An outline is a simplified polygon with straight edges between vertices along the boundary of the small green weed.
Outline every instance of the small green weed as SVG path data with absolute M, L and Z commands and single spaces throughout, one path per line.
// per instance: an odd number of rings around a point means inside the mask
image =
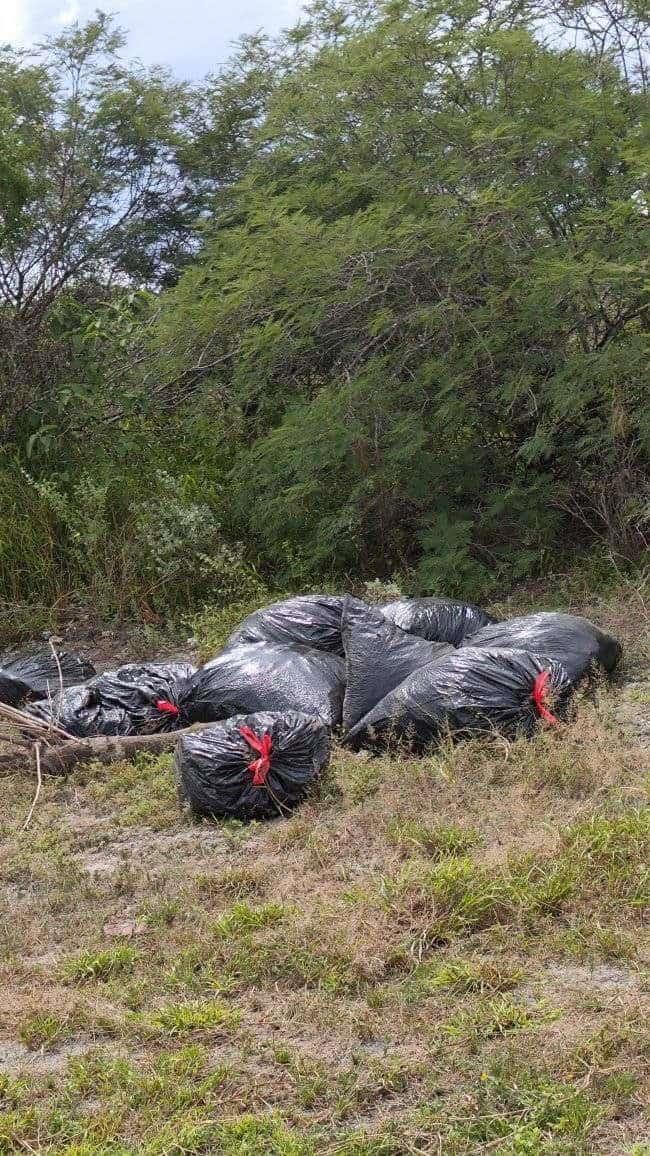
M 382 765 L 380 760 L 367 759 L 356 756 L 346 758 L 339 766 L 339 778 L 343 790 L 349 797 L 353 804 L 361 804 L 378 793 L 382 779 Z
M 227 979 L 237 986 L 265 986 L 275 983 L 296 987 L 317 988 L 335 995 L 355 989 L 361 984 L 362 978 L 351 958 L 341 950 L 324 947 L 307 947 L 301 939 L 284 934 L 268 942 L 253 945 L 245 939 L 224 961 L 223 971 Z
M 22 1023 L 19 1030 L 19 1039 L 31 1050 L 46 1049 L 61 1041 L 69 1035 L 70 1029 L 69 1019 L 49 1013 L 41 1013 L 37 1012 L 25 1019 Z
M 195 877 L 195 887 L 199 896 L 209 900 L 224 897 L 238 900 L 248 896 L 258 896 L 264 894 L 268 886 L 268 879 L 264 871 L 256 865 L 247 866 L 231 867 L 222 872 L 215 875 L 200 874 Z
M 202 661 L 207 661 L 218 655 L 225 645 L 228 638 L 246 617 L 255 611 L 273 601 L 283 597 L 279 594 L 274 596 L 260 583 L 252 588 L 249 597 L 245 600 L 239 600 L 222 607 L 204 607 L 201 613 L 195 616 L 192 621 L 193 632 L 198 642 L 199 652 Z M 249 571 L 249 577 L 254 573 Z
M 453 1039 L 476 1042 L 506 1035 L 550 1022 L 560 1014 L 556 1010 L 540 1007 L 530 1007 L 505 997 L 480 1001 L 476 1006 L 458 1013 L 454 1019 L 443 1025 L 443 1031 Z
M 523 978 L 523 972 L 498 961 L 488 960 L 449 960 L 442 962 L 425 963 L 418 966 L 410 977 L 406 986 L 407 998 L 412 1001 L 445 989 L 455 993 L 476 992 L 481 993 L 507 991 L 517 986 Z
M 480 844 L 481 836 L 472 828 L 464 828 L 454 825 L 427 825 L 415 820 L 397 819 L 391 821 L 386 829 L 388 837 L 405 855 L 422 854 L 434 860 L 438 860 L 451 856 L 464 856 L 474 847 Z
M 554 939 L 560 952 L 570 958 L 580 961 L 597 959 L 634 960 L 638 953 L 638 938 L 617 928 L 604 926 L 588 920 L 579 920 L 569 929 L 558 932 Z
M 412 927 L 415 921 L 421 925 L 417 946 L 418 955 L 436 944 L 445 943 L 454 937 L 509 917 L 513 909 L 512 890 L 508 880 L 502 873 L 489 871 L 466 858 L 450 857 L 431 867 L 424 867 L 419 863 L 410 863 L 397 877 L 385 878 L 380 885 L 380 899 L 392 916 Z
M 166 754 L 155 756 L 142 754 L 132 762 L 113 764 L 105 778 L 101 777 L 94 778 L 88 785 L 87 789 L 90 800 L 99 805 L 102 811 L 108 811 L 121 826 L 126 827 L 145 825 L 155 830 L 169 829 L 179 823 L 178 797 L 173 775 L 171 771 L 171 756 Z
M 163 985 L 167 990 L 189 992 L 197 995 L 226 990 L 227 984 L 223 977 L 215 970 L 214 952 L 206 945 L 195 944 L 181 951 L 163 978 Z
M 291 909 L 282 904 L 276 903 L 268 903 L 254 908 L 245 902 L 239 902 L 223 914 L 216 922 L 215 929 L 219 935 L 230 938 L 248 935 L 253 932 L 277 924 L 286 918 Z
M 193 1001 L 185 1003 L 170 1004 L 160 1008 L 145 1018 L 146 1025 L 165 1034 L 174 1035 L 219 1030 L 231 1030 L 237 1027 L 241 1020 L 241 1015 L 219 1001 Z
M 591 867 L 606 871 L 616 867 L 624 867 L 631 861 L 643 861 L 650 857 L 650 807 L 642 807 L 614 817 L 595 815 L 584 822 L 575 824 L 564 832 L 563 839 L 564 846 L 573 854 L 588 862 Z
M 29 1086 L 26 1080 L 14 1077 L 4 1073 L 0 1073 L 0 1107 L 4 1108 L 15 1107 L 20 1104 L 29 1090 Z
M 326 1097 L 330 1086 L 330 1074 L 324 1064 L 295 1054 L 285 1046 L 278 1046 L 274 1051 L 274 1057 L 277 1063 L 286 1068 L 292 1077 L 300 1105 L 304 1108 L 311 1108 L 320 1100 Z
M 633 906 L 645 906 L 650 900 L 650 807 L 643 807 L 613 818 L 597 815 L 582 823 L 576 824 L 564 832 L 563 841 L 566 856 L 579 862 L 584 882 L 592 888 L 596 881 L 615 899 Z
M 117 946 L 96 952 L 86 951 L 74 958 L 68 960 L 63 964 L 62 971 L 63 978 L 70 982 L 82 982 L 90 980 L 99 980 L 106 981 L 117 975 L 131 974 L 140 955 L 136 950 L 125 945 L 115 945 Z
M 183 908 L 179 899 L 161 899 L 149 901 L 142 907 L 142 913 L 148 926 L 155 928 L 159 928 L 170 927 Z
M 454 1154 L 468 1154 L 488 1149 L 509 1156 L 536 1156 L 543 1152 L 587 1155 L 588 1150 L 583 1145 L 604 1114 L 603 1109 L 585 1092 L 568 1083 L 555 1081 L 545 1073 L 524 1069 L 518 1064 L 497 1065 L 482 1073 L 470 1099 L 458 1105 L 456 1111 L 432 1109 L 421 1112 L 423 1138 L 428 1135 L 437 1140 L 442 1137 L 447 1151 Z
M 536 923 L 541 916 L 558 914 L 573 894 L 576 888 L 578 871 L 569 857 L 559 857 L 555 859 L 536 859 L 533 855 L 518 860 L 510 864 L 510 886 L 513 899 L 523 919 L 528 922 Z

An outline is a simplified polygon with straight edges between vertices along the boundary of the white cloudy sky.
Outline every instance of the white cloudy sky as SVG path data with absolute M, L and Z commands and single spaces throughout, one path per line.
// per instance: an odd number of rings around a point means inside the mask
M 228 57 L 231 44 L 240 34 L 263 29 L 273 32 L 294 22 L 300 10 L 300 0 L 104 0 L 24 0 L 0 0 L 0 42 L 27 45 L 57 31 L 70 22 L 87 19 L 99 7 L 116 14 L 118 22 L 129 34 L 129 54 L 149 63 L 158 63 L 170 66 L 177 75 L 189 78 L 203 75 Z

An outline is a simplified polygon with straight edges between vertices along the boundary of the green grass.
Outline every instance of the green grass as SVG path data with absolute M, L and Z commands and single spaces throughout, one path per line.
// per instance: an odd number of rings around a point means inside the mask
M 169 1004 L 154 1011 L 144 1021 L 145 1027 L 160 1031 L 160 1033 L 172 1036 L 193 1033 L 211 1032 L 217 1029 L 229 1031 L 237 1027 L 241 1019 L 241 1014 L 218 1001 L 194 1001 L 186 1003 Z
M 62 966 L 61 971 L 63 978 L 70 982 L 81 983 L 93 980 L 106 981 L 117 975 L 121 976 L 131 974 L 139 957 L 138 951 L 125 945 L 118 945 L 113 947 L 97 951 L 85 951 L 73 958 L 66 960 Z
M 120 763 L 100 768 L 88 785 L 89 799 L 105 814 L 110 814 L 119 825 L 126 828 L 145 825 L 155 830 L 164 830 L 177 825 L 179 819 L 178 800 L 174 779 L 171 773 L 172 756 L 165 754 L 154 757 L 140 753 L 132 763 Z
M 199 654 L 202 661 L 207 661 L 216 656 L 223 648 L 228 638 L 244 619 L 256 610 L 283 596 L 279 594 L 275 596 L 264 589 L 260 582 L 260 590 L 244 601 L 234 602 L 223 608 L 207 607 L 192 619 L 192 631 L 198 642 Z
M 219 969 L 219 961 L 215 957 L 211 944 L 192 944 L 181 949 L 173 960 L 169 962 L 162 978 L 162 984 L 165 990 L 182 992 L 187 995 L 203 995 L 226 990 L 229 984 Z
M 460 1011 L 449 1021 L 442 1026 L 442 1031 L 452 1038 L 472 1043 L 504 1036 L 551 1022 L 560 1015 L 558 1011 L 537 1006 L 530 1006 L 504 996 L 482 1000 L 469 1009 Z
M 465 858 L 450 857 L 431 867 L 418 863 L 411 863 L 394 877 L 386 877 L 380 882 L 379 899 L 397 924 L 412 925 L 417 922 L 419 926 L 418 953 L 422 953 L 472 931 L 510 918 L 514 908 L 514 898 L 509 878 L 505 873 L 490 871 Z
M 511 990 L 520 984 L 524 976 L 523 970 L 493 959 L 479 959 L 473 960 L 451 959 L 440 962 L 434 961 L 419 965 L 412 974 L 408 986 L 408 999 L 416 1000 L 441 991 L 447 991 L 454 994 L 500 992 Z
M 363 985 L 364 979 L 350 955 L 341 950 L 318 946 L 315 940 L 313 946 L 305 946 L 296 939 L 282 935 L 253 947 L 247 941 L 228 954 L 224 962 L 223 973 L 230 983 L 242 990 L 250 985 L 257 988 L 265 987 L 270 983 L 283 987 L 313 988 L 332 994 L 337 994 L 357 989 Z
M 430 826 L 416 820 L 391 820 L 387 828 L 388 839 L 407 855 L 422 854 L 433 860 L 438 860 L 450 856 L 463 856 L 481 843 L 481 836 L 474 828 L 439 824 Z
M 224 897 L 239 900 L 249 896 L 261 896 L 268 889 L 269 881 L 262 869 L 254 865 L 244 865 L 239 867 L 229 867 L 224 871 L 214 874 L 198 874 L 195 879 L 195 887 L 199 899 L 211 901 Z
M 471 1110 L 451 1119 L 444 1111 L 423 1112 L 423 1131 L 431 1135 L 442 1132 L 446 1139 L 445 1152 L 456 1155 L 483 1151 L 489 1144 L 495 1151 L 512 1156 L 535 1156 L 539 1153 L 559 1153 L 588 1154 L 591 1134 L 603 1116 L 603 1109 L 590 1095 L 571 1084 L 550 1079 L 544 1072 L 505 1064 L 483 1071 L 474 1090 L 474 1103 Z
M 72 1026 L 68 1017 L 41 1012 L 37 1012 L 23 1020 L 19 1030 L 19 1037 L 22 1043 L 31 1050 L 46 1049 L 51 1047 L 73 1034 Z
M 376 795 L 380 788 L 382 779 L 381 766 L 373 760 L 359 757 L 345 761 L 345 775 L 342 782 L 343 789 L 353 804 L 362 804 Z
M 631 810 L 623 814 L 611 817 L 595 814 L 588 821 L 576 823 L 565 832 L 563 842 L 573 853 L 587 859 L 591 865 L 605 871 L 627 863 L 632 859 L 640 860 L 650 856 L 650 809 L 645 807 Z
M 627 932 L 611 926 L 601 926 L 588 920 L 578 920 L 575 925 L 564 931 L 558 931 L 553 941 L 558 951 L 570 958 L 581 962 L 586 961 L 606 960 L 633 961 L 638 956 L 639 944 L 638 937 Z
M 236 904 L 222 915 L 216 923 L 215 928 L 218 934 L 226 938 L 232 938 L 244 936 L 260 929 L 276 925 L 284 920 L 291 911 L 284 904 L 268 903 L 257 907 L 253 907 L 243 901 Z

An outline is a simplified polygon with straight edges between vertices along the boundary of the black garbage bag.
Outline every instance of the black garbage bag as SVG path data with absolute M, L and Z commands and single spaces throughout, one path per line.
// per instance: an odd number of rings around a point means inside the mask
M 346 659 L 346 686 L 343 707 L 343 729 L 347 732 L 393 689 L 405 680 L 412 672 L 449 653 L 454 653 L 454 648 L 446 643 L 429 642 L 407 633 L 384 617 L 379 608 L 367 606 L 351 598 L 344 608 L 342 622 L 342 634 Z
M 445 642 L 457 647 L 482 627 L 495 622 L 494 618 L 477 606 L 444 598 L 428 597 L 424 598 L 403 599 L 386 604 L 380 607 L 382 615 L 406 632 L 431 641 Z
M 475 647 L 499 648 L 503 647 L 524 649 L 561 663 L 573 683 L 578 683 L 595 665 L 600 665 L 608 672 L 613 671 L 621 658 L 622 648 L 618 641 L 585 618 L 557 612 L 543 612 L 509 619 L 497 624 L 485 627 L 475 634 L 468 645 Z
M 196 669 L 188 663 L 141 663 L 124 665 L 115 670 L 97 675 L 82 687 L 71 688 L 47 701 L 35 704 L 32 713 L 45 720 L 50 719 L 75 736 L 144 734 L 174 730 L 185 724 L 178 698 Z
M 0 702 L 17 707 L 23 701 L 40 699 L 50 694 L 54 694 L 61 688 L 77 684 L 95 675 L 96 671 L 91 663 L 65 651 L 53 652 L 49 650 L 35 653 L 9 654 L 0 657 Z
M 227 719 L 200 732 L 179 736 L 175 759 L 176 775 L 180 791 L 195 814 L 250 820 L 277 817 L 293 809 L 304 797 L 309 787 L 328 764 L 330 751 L 329 730 L 321 720 L 295 711 L 282 713 L 258 712 Z
M 102 736 L 131 735 L 137 732 L 132 719 L 124 708 L 103 703 L 99 692 L 93 685 L 85 684 L 67 689 L 53 698 L 32 704 L 29 708 L 29 713 L 45 722 L 57 725 L 74 737 L 83 738 Z
M 345 673 L 345 664 L 339 656 L 302 646 L 259 642 L 228 649 L 196 672 L 184 685 L 178 702 L 183 716 L 187 723 L 217 721 L 235 715 L 263 710 L 284 712 L 293 710 L 320 717 L 328 726 L 337 726 L 341 720 Z
M 157 701 L 175 704 L 178 690 L 190 678 L 196 673 L 196 668 L 187 663 L 129 663 L 121 666 L 113 671 L 105 671 L 92 681 L 106 704 L 124 708 L 128 713 L 135 714 L 143 706 L 154 705 Z
M 340 655 L 344 654 L 341 636 L 341 618 L 346 596 L 314 595 L 305 595 L 277 602 L 255 612 L 245 619 L 229 638 L 226 644 L 227 649 L 244 644 L 262 641 L 300 645 Z
M 386 696 L 350 732 L 345 740 L 355 747 L 380 744 L 391 736 L 408 740 L 416 747 L 421 747 L 447 733 L 459 736 L 494 729 L 508 736 L 530 735 L 542 719 L 551 724 L 564 715 L 571 690 L 570 680 L 561 665 L 524 651 L 466 647 L 418 669 Z

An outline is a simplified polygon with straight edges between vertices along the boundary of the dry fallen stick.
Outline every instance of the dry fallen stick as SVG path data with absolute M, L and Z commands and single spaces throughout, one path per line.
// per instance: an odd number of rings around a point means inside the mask
M 158 754 L 173 750 L 180 735 L 197 727 L 192 727 L 176 731 L 149 735 L 104 737 L 99 737 L 84 739 L 71 739 L 66 742 L 51 748 L 41 758 L 42 769 L 46 774 L 65 774 L 78 764 L 95 761 L 105 764 L 130 760 L 135 753 L 144 752 Z
M 35 794 L 29 812 L 21 830 L 25 831 L 29 825 L 33 814 L 41 791 L 42 783 L 42 779 L 40 755 L 40 745 L 37 741 L 34 746 L 35 761 L 37 778 L 37 785 Z
M 0 771 L 15 772 L 27 765 L 36 766 L 36 747 L 39 747 L 39 761 L 44 774 L 64 774 L 78 764 L 96 760 L 106 764 L 128 760 L 141 750 L 156 754 L 173 749 L 179 734 L 200 729 L 205 724 L 197 724 L 177 731 L 146 735 L 99 737 L 76 739 L 60 727 L 34 718 L 15 708 L 0 703 L 0 721 L 4 719 L 11 729 L 4 741 L 5 750 L 0 751 Z
M 7 704 L 0 703 L 0 718 L 5 720 L 22 733 L 28 737 L 36 735 L 44 741 L 64 740 L 72 738 L 63 728 L 50 721 L 45 721 Z

